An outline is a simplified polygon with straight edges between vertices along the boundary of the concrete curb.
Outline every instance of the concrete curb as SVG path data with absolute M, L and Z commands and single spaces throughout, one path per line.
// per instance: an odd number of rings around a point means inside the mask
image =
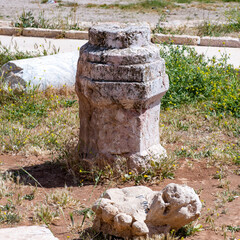
M 172 43 L 182 45 L 199 45 L 200 43 L 200 37 L 196 36 L 180 35 L 173 35 L 156 34 L 152 35 L 152 42 L 162 43 L 164 42 L 168 43 Z
M 51 29 L 33 28 L 22 28 L 24 29 L 13 27 L 0 27 L 0 35 L 16 36 L 20 36 L 35 37 L 54 38 L 63 38 L 74 39 L 87 40 L 88 38 L 88 31 L 81 31 L 71 30 L 67 31 L 55 29 Z
M 236 38 L 226 37 L 202 37 L 200 43 L 201 46 L 208 46 L 225 47 L 229 47 L 240 48 L 240 39 Z
M 69 31 L 65 31 L 65 38 L 72 39 L 88 40 L 88 31 L 81 31 L 71 30 Z
M 152 34 L 152 42 L 161 43 L 172 43 L 182 45 L 193 45 L 217 47 L 221 47 L 240 48 L 240 38 L 222 37 L 204 37 L 184 35 L 178 35 Z M 23 29 L 14 27 L 0 27 L 0 35 L 17 36 L 39 37 L 50 38 L 64 38 L 71 39 L 88 40 L 88 31 L 83 31 L 71 30 L 67 31 L 54 29 L 28 28 Z
M 23 37 L 24 36 L 31 37 L 37 37 L 54 38 L 59 38 L 63 37 L 63 32 L 62 30 L 50 29 L 42 29 L 38 28 L 40 29 L 34 28 L 24 28 L 22 32 Z
M 0 27 L 0 35 L 16 36 L 18 36 L 22 35 L 22 30 L 21 28 L 11 27 Z

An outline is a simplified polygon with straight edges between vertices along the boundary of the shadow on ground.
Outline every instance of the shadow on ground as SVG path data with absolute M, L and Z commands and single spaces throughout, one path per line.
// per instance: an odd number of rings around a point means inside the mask
M 20 177 L 19 181 L 21 184 L 28 185 L 33 185 L 33 186 L 37 185 L 46 188 L 52 188 L 69 186 L 78 186 L 79 182 L 71 175 L 63 165 L 58 162 L 44 162 L 46 163 L 29 166 L 22 168 L 9 169 L 8 172 L 11 172 L 17 181 L 19 175 Z
M 100 232 L 96 232 L 93 228 L 89 227 L 91 228 L 87 228 L 83 231 L 79 233 L 79 238 L 75 238 L 72 240 L 92 240 L 90 239 L 99 240 L 124 240 L 124 238 L 118 237 L 112 235 L 104 234 Z

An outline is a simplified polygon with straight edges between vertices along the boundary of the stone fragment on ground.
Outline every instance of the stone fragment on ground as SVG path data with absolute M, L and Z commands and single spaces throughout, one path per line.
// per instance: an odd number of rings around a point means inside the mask
M 149 188 L 144 186 L 129 187 L 121 189 L 115 188 L 107 190 L 95 203 L 92 208 L 96 215 L 93 226 L 94 229 L 103 233 L 125 238 L 141 237 L 145 238 L 164 233 L 165 234 L 172 229 L 177 230 L 183 226 L 197 219 L 200 215 L 202 205 L 198 196 L 193 189 L 185 185 L 180 185 L 172 183 L 166 186 L 162 191 L 153 191 Z
M 3 240 L 58 240 L 58 238 L 54 237 L 54 236 L 48 228 L 43 226 L 23 226 L 19 227 L 11 228 L 6 228 L 0 229 L 0 239 Z
M 74 52 L 62 53 L 46 56 L 19 60 L 11 61 L 2 66 L 2 69 L 1 69 L 4 81 L 13 89 L 18 88 L 24 88 L 29 85 L 32 86 L 39 86 L 40 90 L 43 90 L 49 87 L 59 88 L 64 85 L 69 86 L 73 86 L 75 82 L 76 69 L 77 65 L 78 55 L 78 51 Z

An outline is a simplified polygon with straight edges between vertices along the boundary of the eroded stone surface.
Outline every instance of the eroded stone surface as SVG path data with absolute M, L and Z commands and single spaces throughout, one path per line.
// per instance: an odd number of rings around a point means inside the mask
M 162 190 L 158 192 L 144 186 L 130 187 L 121 189 L 117 188 L 107 190 L 95 203 L 92 208 L 96 215 L 93 227 L 98 231 L 102 231 L 104 233 L 126 238 L 129 238 L 141 236 L 145 237 L 168 232 L 172 229 L 178 230 L 178 229 L 196 219 L 200 216 L 200 212 L 202 206 L 198 196 L 193 189 L 185 185 L 180 185 L 171 183 Z
M 97 46 L 86 43 L 80 50 L 80 56 L 82 61 L 86 61 L 98 63 L 112 64 L 123 65 L 128 65 L 129 63 L 134 64 L 148 63 L 153 61 L 160 60 L 159 51 L 159 49 L 155 47 L 157 46 L 151 44 L 141 47 L 137 46 L 133 48 L 114 49 L 110 49 Z
M 41 226 L 23 226 L 19 227 L 11 228 L 6 228 L 0 229 L 0 239 L 3 240 L 58 240 L 58 238 L 54 237 L 50 230 L 48 228 Z
M 162 75 L 160 73 L 164 72 L 165 64 L 164 60 L 159 60 L 154 62 L 144 64 L 118 65 L 113 65 L 91 62 L 85 62 L 79 61 L 79 70 L 82 76 L 93 79 L 96 81 L 100 81 L 123 82 L 139 82 L 150 81 L 157 78 Z
M 114 48 L 118 49 L 125 48 L 134 47 L 136 46 L 141 47 L 149 44 L 150 38 L 150 28 L 147 26 L 143 26 L 131 25 L 123 27 L 120 26 L 116 24 L 117 25 L 112 25 L 110 24 L 106 25 L 102 24 L 104 25 L 99 25 L 95 27 L 91 27 L 89 30 L 89 43 L 92 45 L 104 47 L 109 48 Z
M 128 166 L 138 170 L 143 167 L 147 167 L 147 162 L 150 156 L 154 155 L 156 160 L 166 156 L 166 152 L 159 142 L 159 126 L 160 100 L 169 88 L 168 77 L 165 72 L 165 64 L 164 60 L 160 58 L 159 49 L 150 42 L 150 30 L 146 26 L 141 27 L 133 25 L 128 27 L 114 26 L 101 26 L 92 27 L 89 31 L 89 42 L 80 49 L 80 55 L 78 63 L 76 79 L 76 89 L 79 99 L 80 125 L 80 130 L 79 153 L 85 159 L 97 161 L 97 159 L 106 161 L 108 163 L 113 164 L 115 160 L 119 156 L 126 158 Z

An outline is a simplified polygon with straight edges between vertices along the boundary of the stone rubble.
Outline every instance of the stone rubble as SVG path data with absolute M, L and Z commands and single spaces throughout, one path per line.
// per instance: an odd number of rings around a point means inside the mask
M 198 196 L 193 189 L 185 185 L 180 185 L 172 183 L 166 186 L 162 191 L 152 191 L 150 188 L 143 186 L 128 187 L 123 189 L 115 188 L 107 190 L 95 203 L 92 208 L 96 215 L 93 226 L 96 231 L 120 237 L 127 239 L 141 236 L 141 237 L 145 238 L 163 233 L 165 234 L 172 229 L 177 230 L 183 226 L 197 219 L 200 215 L 202 205 Z

